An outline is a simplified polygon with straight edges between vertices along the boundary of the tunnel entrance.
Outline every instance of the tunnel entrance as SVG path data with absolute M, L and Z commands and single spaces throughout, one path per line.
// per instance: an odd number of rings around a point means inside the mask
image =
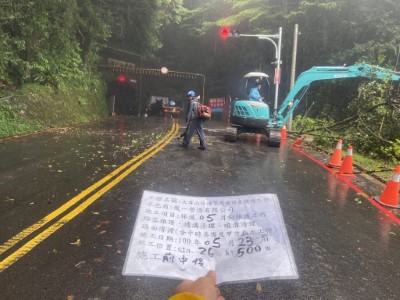
M 108 83 L 108 92 L 107 92 L 109 107 L 110 114 L 125 115 L 137 115 L 139 110 L 137 102 L 136 91 L 135 83 L 128 80 L 123 77 L 120 77 L 116 80 L 112 81 Z

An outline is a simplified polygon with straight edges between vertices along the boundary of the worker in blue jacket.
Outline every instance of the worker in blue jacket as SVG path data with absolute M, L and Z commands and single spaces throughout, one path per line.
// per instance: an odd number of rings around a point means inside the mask
M 199 105 L 198 98 L 197 99 L 194 91 L 188 91 L 188 98 L 189 102 L 187 107 L 186 116 L 187 130 L 183 140 L 182 147 L 188 147 L 190 143 L 193 134 L 195 129 L 199 137 L 200 143 L 199 150 L 206 150 L 206 145 L 204 131 L 203 132 L 204 119 L 200 118 L 197 110 Z
M 263 97 L 261 97 L 260 92 L 259 92 L 261 88 L 261 82 L 256 82 L 253 88 L 251 88 L 249 96 L 249 100 L 254 101 L 264 102 L 263 101 Z

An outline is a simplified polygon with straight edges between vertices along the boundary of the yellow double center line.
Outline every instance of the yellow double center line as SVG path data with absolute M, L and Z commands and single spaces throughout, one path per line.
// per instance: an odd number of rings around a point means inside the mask
M 58 217 L 87 196 L 94 192 L 96 192 L 67 214 L 38 234 L 0 262 L 0 273 L 17 261 L 40 243 L 75 217 L 81 213 L 104 194 L 112 188 L 143 163 L 164 148 L 178 132 L 179 128 L 178 124 L 174 123 L 172 128 L 164 138 L 140 154 L 119 167 L 109 174 L 70 200 L 60 207 L 37 222 L 19 233 L 0 246 L 0 255 L 48 223 L 53 221 Z M 101 189 L 97 190 L 100 186 L 104 186 Z

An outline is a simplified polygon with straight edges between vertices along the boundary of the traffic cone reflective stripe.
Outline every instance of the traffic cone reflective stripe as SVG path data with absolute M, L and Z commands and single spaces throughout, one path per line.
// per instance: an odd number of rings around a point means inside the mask
M 400 208 L 399 205 L 399 199 L 400 177 L 400 166 L 397 166 L 394 170 L 394 172 L 391 179 L 387 184 L 382 194 L 379 198 L 375 198 L 379 203 L 385 206 L 396 208 Z
M 342 141 L 343 140 L 339 139 L 336 147 L 329 162 L 328 164 L 327 162 L 327 166 L 332 167 L 340 167 L 342 164 Z
M 293 146 L 297 147 L 301 147 L 302 145 L 303 140 L 305 139 L 306 135 L 303 135 L 302 137 L 296 140 L 293 144 Z
M 283 126 L 281 130 L 281 140 L 286 140 L 287 136 L 286 129 L 286 124 L 283 124 Z
M 341 175 L 355 177 L 354 173 L 353 172 L 353 166 L 352 155 L 353 153 L 352 146 L 349 146 L 345 157 L 338 173 Z

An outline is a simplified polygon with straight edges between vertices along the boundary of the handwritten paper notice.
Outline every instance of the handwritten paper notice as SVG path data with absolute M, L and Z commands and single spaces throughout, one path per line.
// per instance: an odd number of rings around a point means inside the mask
M 276 194 L 262 194 L 222 197 L 197 197 L 165 194 L 149 191 L 144 191 L 132 236 L 123 271 L 124 275 L 142 275 L 194 280 L 206 274 L 209 269 L 217 272 L 218 283 L 236 281 L 252 281 L 262 279 L 295 279 L 299 277 L 278 200 Z

